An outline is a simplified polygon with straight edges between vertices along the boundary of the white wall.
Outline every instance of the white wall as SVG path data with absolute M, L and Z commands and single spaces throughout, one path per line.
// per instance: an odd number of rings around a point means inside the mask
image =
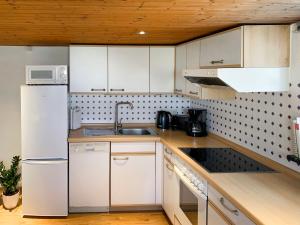
M 37 47 L 15 46 L 0 46 L 0 161 L 4 161 L 7 165 L 13 156 L 21 154 L 20 119 L 20 85 L 25 83 L 25 65 L 30 64 L 38 65 L 39 64 L 69 64 L 68 53 L 68 47 Z

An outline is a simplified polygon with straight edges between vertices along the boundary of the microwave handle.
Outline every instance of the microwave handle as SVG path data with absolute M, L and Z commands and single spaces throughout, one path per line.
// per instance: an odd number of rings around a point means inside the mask
M 186 186 L 197 198 L 201 198 L 207 200 L 207 196 L 193 184 L 189 181 L 189 180 L 185 175 L 184 173 L 179 170 L 176 166 L 174 166 L 174 170 L 179 179 L 183 182 Z

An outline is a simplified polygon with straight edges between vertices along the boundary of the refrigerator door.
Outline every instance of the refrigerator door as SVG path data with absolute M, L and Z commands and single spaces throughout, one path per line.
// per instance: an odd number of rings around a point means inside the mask
M 68 126 L 68 110 L 67 106 L 68 102 L 67 90 L 67 86 L 59 85 L 61 86 L 48 85 L 38 86 L 21 86 L 21 124 L 22 146 L 22 160 L 31 159 L 39 159 L 60 158 L 67 159 L 67 148 Z
M 67 182 L 67 170 L 68 164 L 67 160 L 26 160 L 22 162 L 22 195 L 23 215 L 34 216 L 68 216 L 68 205 Z

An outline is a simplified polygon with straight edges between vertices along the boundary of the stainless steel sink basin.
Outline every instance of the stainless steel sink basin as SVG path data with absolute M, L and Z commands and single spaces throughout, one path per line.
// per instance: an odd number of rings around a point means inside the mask
M 123 135 L 156 135 L 156 133 L 150 128 L 123 128 L 121 129 L 120 129 L 118 134 Z
M 115 135 L 115 133 L 113 129 L 109 129 L 95 128 L 85 128 L 83 131 L 83 135 L 86 136 L 96 136 L 111 135 Z

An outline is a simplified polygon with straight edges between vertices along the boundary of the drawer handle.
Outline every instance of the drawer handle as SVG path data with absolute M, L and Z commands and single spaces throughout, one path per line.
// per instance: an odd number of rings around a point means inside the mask
M 223 58 L 222 60 L 215 60 L 211 61 L 211 64 L 223 64 L 224 62 Z
M 95 151 L 95 148 L 86 148 L 85 151 Z
M 105 88 L 101 89 L 96 89 L 92 88 L 91 91 L 106 91 L 106 89 Z
M 113 160 L 123 160 L 124 161 L 125 160 L 129 160 L 129 157 L 118 158 L 114 157 Z
M 171 171 L 172 172 L 174 172 L 174 167 L 172 167 L 167 163 L 166 165 L 167 169 Z
M 125 91 L 125 89 L 110 89 L 110 91 Z
M 167 154 L 172 155 L 172 152 L 170 151 L 166 148 L 165 151 Z
M 176 92 L 182 93 L 182 90 L 178 89 L 175 89 Z
M 225 204 L 225 200 L 222 196 L 219 201 L 220 201 L 221 205 L 226 209 L 232 213 L 237 216 L 239 215 L 239 211 L 236 209 L 232 209 L 228 206 Z
M 194 92 L 190 91 L 189 93 L 194 95 L 198 95 L 198 92 Z

